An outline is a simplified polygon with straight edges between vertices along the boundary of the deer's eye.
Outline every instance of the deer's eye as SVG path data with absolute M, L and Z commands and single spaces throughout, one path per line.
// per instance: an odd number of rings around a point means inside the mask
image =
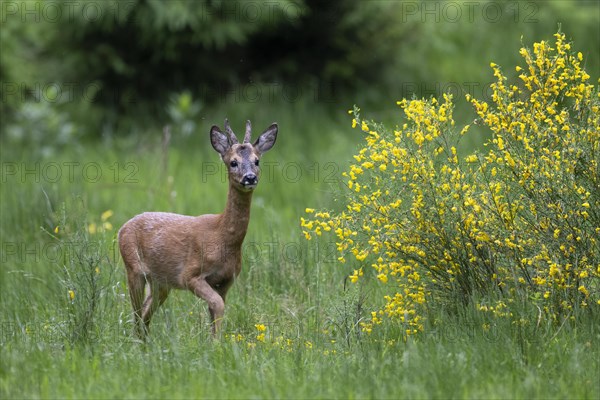
M 259 166 L 259 159 L 256 159 L 255 164 L 257 166 Z
M 236 160 L 232 160 L 230 163 L 230 165 L 233 169 L 234 168 L 238 166 L 238 162 Z

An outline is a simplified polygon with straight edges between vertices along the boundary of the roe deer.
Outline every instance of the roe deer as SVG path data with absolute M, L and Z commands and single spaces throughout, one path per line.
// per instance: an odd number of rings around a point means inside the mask
M 129 290 L 134 313 L 134 322 L 138 335 L 143 339 L 147 333 L 152 315 L 166 299 L 171 289 L 186 289 L 207 302 L 210 313 L 213 337 L 218 334 L 224 313 L 225 299 L 228 290 L 241 270 L 241 247 L 248 227 L 252 194 L 259 181 L 259 161 L 262 155 L 274 146 L 279 128 L 275 122 L 265 130 L 255 142 L 251 144 L 251 123 L 247 120 L 244 141 L 241 145 L 225 120 L 225 134 L 216 125 L 210 129 L 210 137 L 213 148 L 219 153 L 228 170 L 229 189 L 226 206 L 222 214 L 208 214 L 195 217 L 163 212 L 146 212 L 136 216 L 123 225 L 118 234 L 119 248 L 126 267 Z M 146 296 L 146 284 L 149 290 Z

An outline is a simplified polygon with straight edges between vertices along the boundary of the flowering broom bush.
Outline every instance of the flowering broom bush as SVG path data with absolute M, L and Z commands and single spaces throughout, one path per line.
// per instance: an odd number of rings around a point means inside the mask
M 348 190 L 344 191 L 345 209 L 339 212 L 306 210 L 309 215 L 300 222 L 307 239 L 327 233 L 336 235 L 340 263 L 353 259 L 359 264 L 349 278 L 354 282 L 374 275 L 387 289 L 383 306 L 373 312 L 363 328 L 368 331 L 386 319 L 398 321 L 404 326 L 406 337 L 422 331 L 427 308 L 437 304 L 466 304 L 476 297 L 478 309 L 498 317 L 517 318 L 511 305 L 527 304 L 539 311 L 539 317 L 560 322 L 567 318 L 576 318 L 584 308 L 597 313 L 600 306 L 600 103 L 598 90 L 589 81 L 590 77 L 581 67 L 582 53 L 574 54 L 562 33 L 556 33 L 554 45 L 544 41 L 534 44 L 533 49 L 521 48 L 524 65 L 515 67 L 521 81 L 510 83 L 498 65 L 491 63 L 496 80 L 492 85 L 491 103 L 467 97 L 479 115 L 476 122 L 489 128 L 493 135 L 483 152 L 458 158 L 456 147 L 459 139 L 469 131 L 468 125 L 461 129 L 455 127 L 452 99 L 448 94 L 439 99 L 399 101 L 406 122 L 390 131 L 380 124 L 362 120 L 356 107 L 352 125 L 365 131 L 365 143 L 354 157 L 355 161 L 344 174 Z M 375 273 L 365 274 L 365 266 L 373 268 Z

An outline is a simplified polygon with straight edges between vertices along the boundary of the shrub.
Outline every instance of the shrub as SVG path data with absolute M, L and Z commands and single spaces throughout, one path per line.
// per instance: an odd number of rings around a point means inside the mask
M 539 310 L 538 325 L 542 318 L 558 322 L 581 315 L 582 310 L 597 310 L 600 303 L 600 171 L 600 104 L 598 92 L 589 82 L 590 77 L 581 67 L 582 53 L 574 54 L 562 33 L 556 33 L 554 47 L 544 41 L 534 44 L 533 50 L 521 48 L 525 65 L 516 67 L 521 82 L 509 82 L 498 65 L 491 63 L 496 80 L 492 85 L 492 103 L 467 97 L 480 117 L 475 122 L 490 129 L 494 137 L 486 144 L 487 151 L 458 158 L 457 149 L 459 139 L 469 131 L 469 125 L 459 129 L 454 126 L 452 97 L 398 101 L 407 121 L 391 131 L 379 124 L 362 120 L 356 107 L 352 125 L 365 131 L 365 143 L 354 157 L 355 161 L 344 174 L 348 190 L 344 192 L 345 210 L 334 212 L 307 210 L 311 217 L 300 221 L 306 238 L 332 231 L 337 237 L 341 263 L 352 257 L 360 264 L 350 277 L 353 283 L 375 275 L 387 293 L 382 307 L 371 313 L 371 320 L 362 326 L 368 331 L 386 319 L 401 322 L 406 336 L 422 331 L 427 310 L 438 305 L 455 306 L 477 299 L 479 311 L 528 323 L 519 310 Z M 374 274 L 365 274 L 364 265 L 372 267 Z

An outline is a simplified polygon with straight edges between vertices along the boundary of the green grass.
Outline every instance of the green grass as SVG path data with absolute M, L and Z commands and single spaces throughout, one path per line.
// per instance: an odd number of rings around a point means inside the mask
M 251 225 L 246 238 L 243 271 L 228 295 L 223 340 L 210 339 L 206 305 L 188 292 L 174 292 L 153 319 L 150 342 L 142 344 L 134 339 L 124 269 L 115 246 L 116 231 L 128 219 L 141 211 L 158 210 L 195 214 L 221 212 L 228 187 L 222 175 L 212 173 L 220 161 L 207 140 L 211 123 L 222 124 L 223 114 L 203 124 L 197 138 L 179 138 L 176 131 L 168 153 L 168 167 L 164 169 L 159 131 L 151 138 L 113 138 L 112 143 L 90 143 L 78 149 L 59 149 L 51 159 L 32 159 L 28 148 L 3 146 L 1 198 L 0 341 L 0 398 L 197 398 L 434 398 L 599 398 L 600 325 L 593 319 L 578 325 L 536 326 L 534 319 L 522 329 L 504 320 L 485 320 L 471 308 L 458 311 L 431 310 L 425 335 L 402 343 L 399 327 L 387 326 L 369 335 L 361 333 L 356 326 L 381 301 L 377 285 L 353 286 L 345 278 L 357 265 L 339 265 L 329 239 L 305 242 L 298 225 L 306 207 L 335 207 L 335 182 L 361 139 L 340 111 L 339 117 L 303 107 L 266 109 L 242 104 L 230 119 L 239 136 L 246 115 L 251 115 L 256 132 L 276 119 L 281 127 L 277 144 L 262 161 L 271 163 L 254 196 Z M 101 223 L 101 213 L 111 209 L 113 230 L 93 235 L 85 233 L 89 222 Z M 86 326 L 84 295 L 96 293 L 94 311 Z M 257 324 L 266 324 L 265 342 L 258 340 Z M 60 180 L 50 174 L 54 163 L 62 168 Z M 97 164 L 103 175 L 96 181 L 93 169 Z M 75 299 L 69 300 L 68 289 L 74 289 Z M 34 171 L 22 176 L 24 167 Z M 75 162 L 72 179 L 68 170 Z
M 528 343 L 525 350 L 521 349 L 517 336 L 498 332 L 492 336 L 458 326 L 432 334 L 416 342 L 390 345 L 368 337 L 348 347 L 344 345 L 314 344 L 311 349 L 300 343 L 285 351 L 264 343 L 250 350 L 244 342 L 213 342 L 195 330 L 191 322 L 173 324 L 170 332 L 160 329 L 146 346 L 134 343 L 122 334 L 102 338 L 87 348 L 66 349 L 24 336 L 13 338 L 3 346 L 3 366 L 2 393 L 5 398 L 104 397 L 183 398 L 195 397 L 242 398 L 262 397 L 373 398 L 423 397 L 462 398 L 598 398 L 597 359 L 589 333 L 563 333 L 548 343 Z M 305 332 L 304 337 L 318 340 L 319 333 Z

